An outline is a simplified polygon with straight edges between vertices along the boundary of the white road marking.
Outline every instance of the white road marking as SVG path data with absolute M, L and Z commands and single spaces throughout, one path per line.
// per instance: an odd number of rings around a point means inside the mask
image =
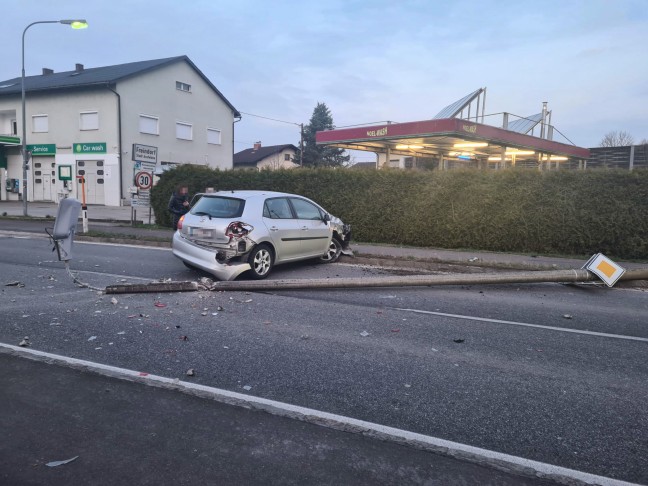
M 82 241 L 75 239 L 74 244 L 100 245 L 109 246 L 115 246 L 133 248 L 161 250 L 164 251 L 171 251 L 170 247 L 149 246 L 142 244 L 130 244 L 106 242 Z M 24 232 L 8 231 L 0 230 L 0 236 L 16 239 L 49 239 L 49 236 L 45 234 Z M 79 234 L 78 234 L 75 236 L 84 236 Z M 147 240 L 139 240 L 143 242 Z
M 141 372 L 6 344 L 0 342 L 0 353 L 6 354 L 95 373 L 113 378 L 181 392 L 227 404 L 261 411 L 351 433 L 361 434 L 374 438 L 420 449 L 489 467 L 523 475 L 527 477 L 548 478 L 565 485 L 636 486 L 640 485 L 523 458 L 443 439 L 317 410 L 198 384 Z
M 121 243 L 103 242 L 85 241 L 81 241 L 75 240 L 74 244 L 96 245 L 125 247 L 138 249 L 140 249 L 167 251 L 169 252 L 173 250 L 169 247 L 150 246 L 143 244 L 136 244 L 138 245 Z M 140 240 L 144 242 L 146 240 Z
M 474 316 L 461 315 L 421 310 L 417 309 L 401 308 L 392 307 L 392 309 L 407 312 L 440 316 L 466 320 L 495 323 L 542 329 L 563 332 L 581 334 L 617 339 L 648 342 L 648 338 L 590 331 L 570 328 L 565 328 L 527 323 L 486 318 Z

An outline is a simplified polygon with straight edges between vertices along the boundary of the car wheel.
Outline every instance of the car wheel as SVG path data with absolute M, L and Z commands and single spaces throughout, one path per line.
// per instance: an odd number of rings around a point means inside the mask
M 320 256 L 320 261 L 324 263 L 331 263 L 336 262 L 339 258 L 341 254 L 342 248 L 341 244 L 337 238 L 333 237 L 331 240 L 329 247 L 326 253 L 321 257 Z
M 272 250 L 267 244 L 260 244 L 252 250 L 248 258 L 248 262 L 251 268 L 249 272 L 250 276 L 254 279 L 264 279 L 269 275 L 273 266 L 274 261 Z

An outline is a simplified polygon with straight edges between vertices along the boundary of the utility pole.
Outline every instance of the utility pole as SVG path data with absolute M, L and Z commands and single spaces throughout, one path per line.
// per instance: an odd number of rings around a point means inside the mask
M 303 161 L 304 141 L 304 125 L 302 122 L 300 125 L 300 167 L 303 167 Z

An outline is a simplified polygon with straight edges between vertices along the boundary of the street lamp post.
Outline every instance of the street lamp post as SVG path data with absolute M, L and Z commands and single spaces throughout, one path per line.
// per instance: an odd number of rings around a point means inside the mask
M 22 156 L 22 169 L 23 179 L 22 184 L 23 190 L 22 194 L 23 202 L 23 215 L 28 216 L 27 185 L 27 174 L 29 159 L 29 154 L 27 150 L 26 137 L 26 114 L 25 91 L 25 35 L 28 29 L 34 25 L 39 24 L 49 24 L 56 23 L 69 25 L 74 29 L 82 29 L 88 26 L 86 20 L 82 19 L 65 19 L 63 20 L 37 21 L 30 24 L 24 29 L 22 36 L 22 60 L 21 83 L 22 115 L 22 144 L 21 148 Z

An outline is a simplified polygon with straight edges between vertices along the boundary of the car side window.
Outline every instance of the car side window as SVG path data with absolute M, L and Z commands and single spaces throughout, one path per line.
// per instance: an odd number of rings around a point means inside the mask
M 318 207 L 308 201 L 302 199 L 296 198 L 291 198 L 291 202 L 296 213 L 297 219 L 310 220 L 322 220 L 322 215 Z
M 293 219 L 292 211 L 287 199 L 285 198 L 274 198 L 272 199 L 267 199 L 264 206 L 264 216 L 273 219 Z

